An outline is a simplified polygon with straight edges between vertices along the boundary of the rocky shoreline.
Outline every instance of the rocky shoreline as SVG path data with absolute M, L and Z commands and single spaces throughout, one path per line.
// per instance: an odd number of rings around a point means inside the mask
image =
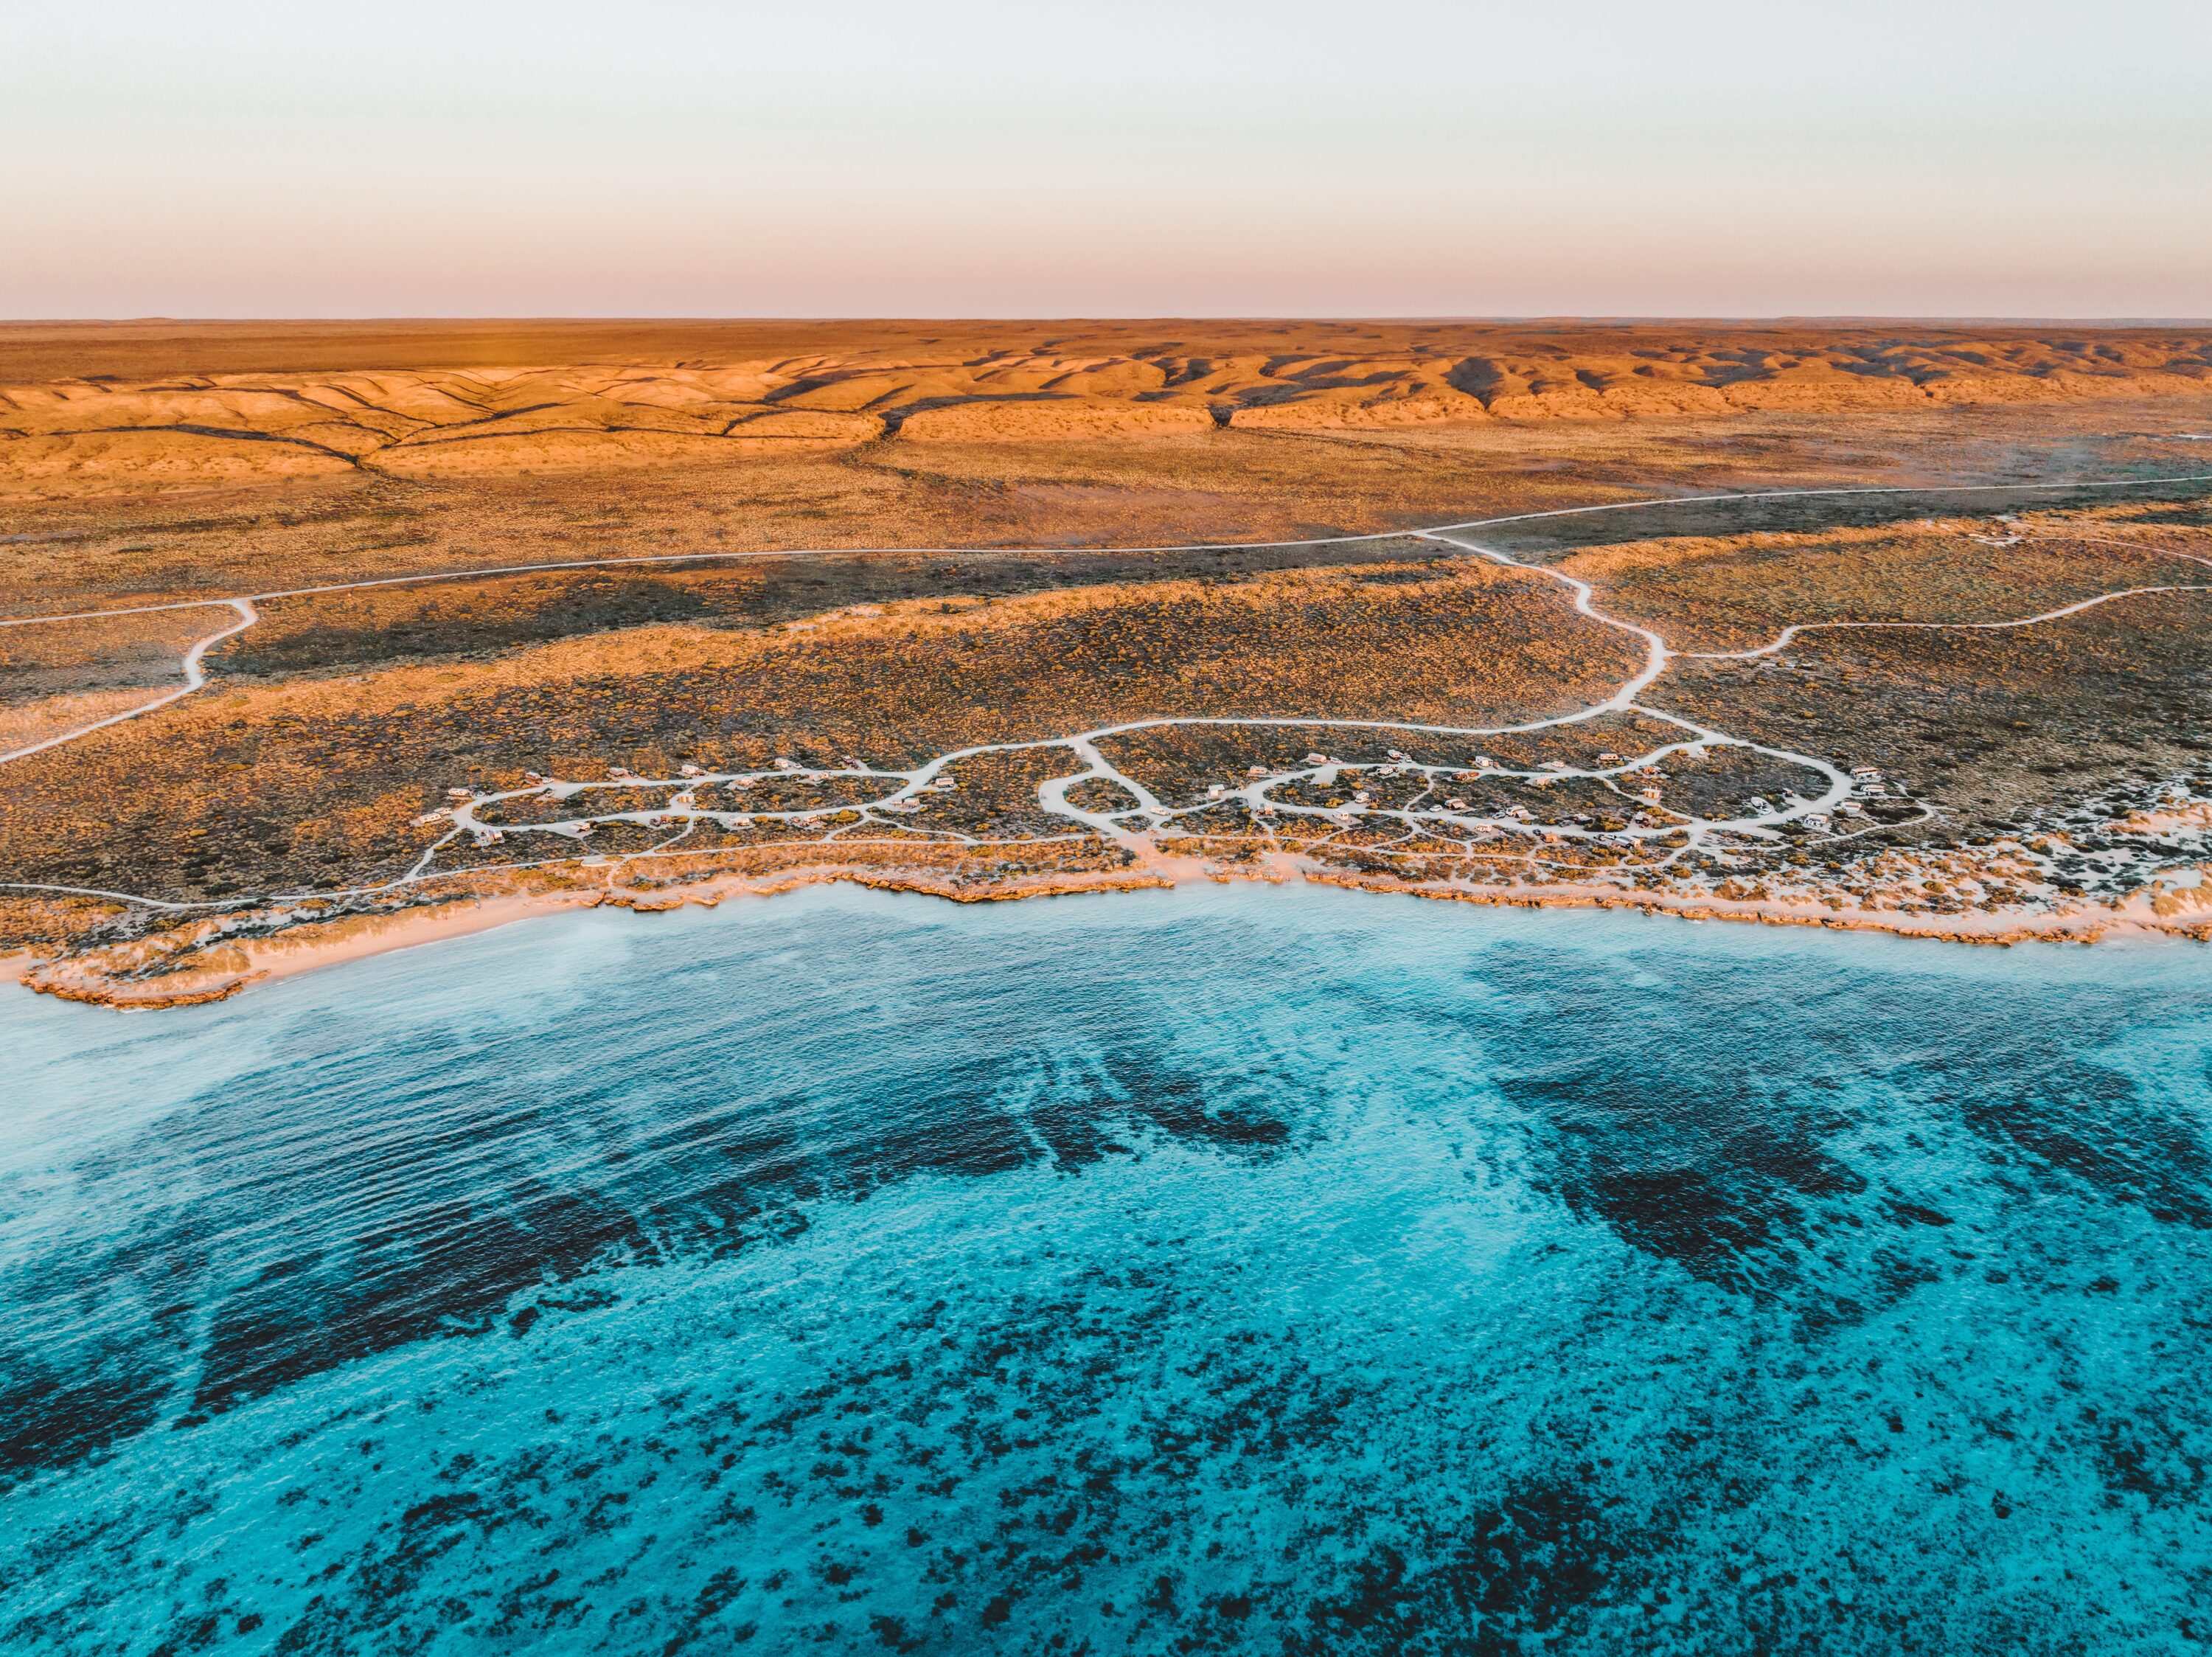
M 1172 844 L 1145 847 L 1126 867 L 1002 873 L 981 858 L 927 864 L 810 858 L 776 868 L 714 868 L 679 878 L 566 863 L 494 877 L 459 874 L 401 896 L 356 908 L 313 903 L 216 916 L 117 941 L 27 952 L 0 962 L 0 977 L 60 999 L 125 1009 L 157 1009 L 222 1001 L 261 982 L 567 910 L 609 906 L 654 913 L 840 881 L 969 903 L 1171 887 L 1188 881 L 1292 881 L 1499 907 L 1628 910 L 1682 919 L 1887 932 L 1901 937 L 1987 945 L 2160 935 L 2212 942 L 2212 864 L 2121 897 L 1981 904 L 1946 913 L 1929 907 L 1873 906 L 1838 888 L 1732 897 L 1687 880 L 1652 886 L 1521 877 L 1504 882 L 1350 866 L 1302 850 L 1224 857 Z

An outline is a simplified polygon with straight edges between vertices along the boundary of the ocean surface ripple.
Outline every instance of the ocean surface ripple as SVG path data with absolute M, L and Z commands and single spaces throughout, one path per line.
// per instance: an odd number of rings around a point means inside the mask
M 338 967 L 209 1007 L 133 1016 L 15 995 L 0 1008 L 0 1643 L 11 1651 L 1379 1653 L 2184 1652 L 2212 1641 L 2212 952 L 2180 944 L 1994 950 L 1595 915 L 1485 911 L 1351 893 L 1243 887 L 973 907 L 837 888 L 669 917 L 573 914 Z

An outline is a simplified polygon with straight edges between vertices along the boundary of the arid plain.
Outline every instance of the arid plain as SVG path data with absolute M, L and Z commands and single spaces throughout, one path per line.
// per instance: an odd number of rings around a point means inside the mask
M 1164 323 L 13 325 L 0 344 L 0 949 L 34 988 L 134 1005 L 209 999 L 291 966 L 557 904 L 668 905 L 836 878 L 983 899 L 1203 878 L 1320 879 L 1486 902 L 1594 904 L 1983 939 L 2211 929 L 2212 330 L 1965 326 Z

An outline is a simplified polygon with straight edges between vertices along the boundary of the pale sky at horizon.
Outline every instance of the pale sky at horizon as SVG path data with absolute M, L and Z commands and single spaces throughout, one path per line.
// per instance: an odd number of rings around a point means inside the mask
M 1426 0 L 1025 6 L 992 0 L 810 5 L 395 0 L 372 9 L 252 3 L 0 3 L 0 317 L 308 316 L 1925 315 L 2212 317 L 2212 4 L 2154 0 L 1784 3 L 1447 5 Z

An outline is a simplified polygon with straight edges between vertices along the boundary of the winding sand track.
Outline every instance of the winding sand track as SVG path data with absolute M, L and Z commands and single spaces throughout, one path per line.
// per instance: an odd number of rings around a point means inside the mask
M 2059 608 L 2026 618 L 2001 621 L 1938 623 L 1849 620 L 1791 624 L 1784 629 L 1767 645 L 1735 652 L 1681 652 L 1684 659 L 1717 661 L 1749 660 L 1772 655 L 1802 635 L 1818 631 L 1848 630 L 2000 631 L 2035 625 L 2075 615 L 2118 600 L 2145 594 L 2212 591 L 2212 585 L 2190 584 L 2131 588 L 2100 594 Z
M 184 683 L 179 687 L 132 708 L 53 737 L 1 754 L 1 765 L 70 743 L 98 730 L 144 716 L 192 693 L 207 682 L 201 665 L 206 652 L 213 646 L 245 631 L 260 619 L 252 600 L 241 598 L 211 602 L 234 609 L 241 618 L 234 624 L 196 641 L 180 658 Z M 147 613 L 150 611 L 140 611 L 97 613 Z
M 264 602 L 351 591 L 586 569 L 767 559 L 880 556 L 971 555 L 977 553 L 1144 553 L 1270 549 L 1361 544 L 1431 537 L 1518 523 L 1650 508 L 1801 498 L 1905 495 L 1990 493 L 2158 487 L 2184 483 L 2212 482 L 2212 473 L 2158 478 L 1973 485 L 1865 486 L 1656 497 L 1462 521 L 1419 528 L 1281 540 L 1036 548 L 926 546 L 811 548 L 639 555 L 485 566 L 164 603 L 0 618 L 0 626 L 21 626 Z
M 1095 834 L 1147 851 L 1158 832 L 1183 819 L 1225 809 L 1248 814 L 1247 834 L 1280 818 L 1323 819 L 1339 829 L 1389 819 L 1443 850 L 1516 836 L 1534 844 L 1579 838 L 1621 846 L 1680 836 L 1667 863 L 1721 837 L 1775 840 L 1779 825 L 1827 813 L 1853 794 L 1853 779 L 1826 759 L 1755 743 L 1638 701 L 1674 659 L 1743 660 L 1770 655 L 1814 629 L 1998 630 L 2041 624 L 2136 594 L 2212 591 L 2212 586 L 2149 586 L 2104 594 L 2030 618 L 1981 623 L 1830 622 L 1791 624 L 1770 644 L 1740 652 L 1675 652 L 1658 632 L 1600 610 L 1590 582 L 1465 539 L 1455 532 L 1641 508 L 1771 499 L 2130 488 L 2212 480 L 2212 473 L 2184 477 L 1917 489 L 1863 487 L 1658 498 L 1514 515 L 1406 531 L 1263 543 L 1218 542 L 1091 550 L 1144 552 L 1425 540 L 1557 582 L 1570 591 L 1575 612 L 1643 642 L 1645 664 L 1608 698 L 1565 714 L 1504 727 L 1468 728 L 1397 722 L 1255 716 L 1164 717 L 1127 722 L 1065 736 L 972 746 L 944 754 L 912 771 L 805 767 L 783 761 L 774 770 L 646 779 L 623 771 L 602 783 L 543 779 L 523 789 L 468 794 L 420 820 L 452 824 L 403 876 L 379 886 L 182 904 L 95 889 L 0 881 L 6 889 L 106 898 L 168 911 L 235 909 L 264 904 L 375 895 L 450 873 L 434 868 L 438 853 L 465 834 L 481 848 L 516 834 L 548 834 L 581 843 L 602 823 L 678 827 L 669 840 L 611 861 L 689 855 L 674 848 L 703 823 L 732 829 L 773 822 L 807 827 L 842 811 L 856 814 L 817 843 L 827 845 L 867 825 L 952 844 L 1036 845 Z M 1679 728 L 1686 737 L 1607 765 L 1518 770 L 1487 763 L 1474 771 L 1412 760 L 1350 762 L 1310 755 L 1309 764 L 1211 789 L 1203 803 L 1170 807 L 1111 763 L 1097 745 L 1108 739 L 1166 727 L 1344 729 L 1471 738 L 1528 734 L 1618 715 L 1637 715 Z M 1676 754 L 1698 755 L 1716 747 L 1740 747 L 1804 770 L 1821 782 L 1817 792 L 1790 791 L 1781 804 L 1722 819 L 1646 810 L 1633 825 L 1612 831 L 1474 813 L 1455 801 L 1424 804 L 1451 779 L 1593 780 L 1629 800 L 1618 783 Z M 141 706 L 0 757 L 0 764 L 52 749 L 173 703 L 206 683 L 200 664 L 207 649 L 253 625 L 258 603 L 331 593 L 581 568 L 962 550 L 844 548 L 642 556 L 489 567 L 62 615 L 0 618 L 0 627 L 227 606 L 240 619 L 194 643 L 183 660 L 185 684 Z M 1079 768 L 1038 785 L 1039 807 L 1077 827 L 1078 834 L 1001 843 L 905 821 L 931 795 L 957 785 L 951 767 L 982 755 L 1066 749 Z M 703 786 L 743 790 L 771 778 L 811 784 L 841 779 L 894 784 L 866 801 L 753 812 L 701 808 L 694 795 Z M 1407 807 L 1312 806 L 1273 797 L 1284 786 L 1309 782 L 1323 787 L 1371 771 L 1384 776 L 1419 775 L 1427 785 Z M 496 820 L 499 806 L 523 797 L 562 800 L 598 790 L 667 790 L 671 798 L 654 807 L 523 824 Z M 1066 797 L 1085 783 L 1112 784 L 1138 802 L 1121 811 L 1085 811 Z M 576 856 L 557 857 L 476 869 L 525 868 Z

